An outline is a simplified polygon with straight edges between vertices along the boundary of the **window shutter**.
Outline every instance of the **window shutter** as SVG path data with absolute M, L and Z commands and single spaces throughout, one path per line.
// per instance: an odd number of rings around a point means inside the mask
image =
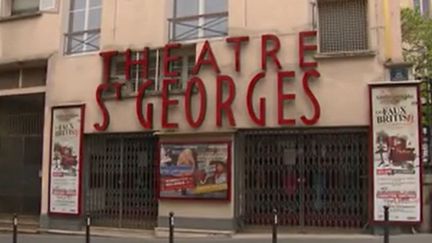
M 40 0 L 39 5 L 39 10 L 42 11 L 56 11 L 57 0 Z

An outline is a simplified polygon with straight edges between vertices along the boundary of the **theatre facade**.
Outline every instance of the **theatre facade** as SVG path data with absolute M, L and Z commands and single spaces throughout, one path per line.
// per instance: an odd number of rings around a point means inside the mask
M 85 215 L 90 215 L 95 226 L 121 228 L 167 230 L 169 212 L 174 212 L 176 227 L 186 231 L 212 231 L 235 232 L 258 226 L 266 227 L 273 222 L 272 209 L 278 210 L 280 225 L 301 230 L 317 228 L 342 228 L 362 230 L 368 225 L 379 224 L 383 217 L 382 206 L 391 204 L 394 224 L 417 225 L 422 222 L 421 155 L 417 83 L 413 81 L 408 68 L 402 61 L 399 10 L 399 1 L 357 0 L 271 1 L 220 0 L 108 1 L 55 1 L 54 10 L 36 17 L 42 20 L 53 18 L 45 23 L 66 32 L 56 39 L 55 47 L 45 59 L 47 68 L 43 104 L 43 141 L 41 169 L 40 228 L 81 230 Z M 82 13 L 87 20 L 80 29 L 73 19 Z

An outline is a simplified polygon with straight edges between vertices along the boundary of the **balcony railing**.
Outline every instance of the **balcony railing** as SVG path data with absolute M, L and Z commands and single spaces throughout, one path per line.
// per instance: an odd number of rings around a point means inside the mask
M 78 32 L 65 33 L 65 48 L 64 52 L 67 54 L 71 54 L 87 52 L 95 51 L 99 50 L 100 34 L 100 29 L 92 29 L 94 30 L 76 31 Z
M 228 12 L 219 12 L 221 13 L 216 13 L 197 15 L 183 17 L 171 18 L 168 19 L 169 25 L 170 41 L 181 41 L 197 39 L 202 38 L 210 38 L 214 37 L 225 36 L 229 33 L 227 33 Z

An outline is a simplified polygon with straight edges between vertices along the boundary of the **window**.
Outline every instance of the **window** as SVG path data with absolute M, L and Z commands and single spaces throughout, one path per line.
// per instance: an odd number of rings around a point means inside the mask
M 0 0 L 0 18 L 6 19 L 10 17 L 15 17 L 12 19 L 19 19 L 20 16 L 28 17 L 29 16 L 34 16 L 39 15 L 39 12 L 52 12 L 57 10 L 57 4 L 59 0 Z
M 66 54 L 71 54 L 78 53 L 95 51 L 99 50 L 100 40 L 101 11 L 102 9 L 101 4 L 101 0 L 71 0 L 69 15 L 68 33 L 66 33 Z
M 16 15 L 26 13 L 36 12 L 39 11 L 39 0 L 12 0 L 11 15 Z
M 413 4 L 415 9 L 417 9 L 421 14 L 425 16 L 429 16 L 430 10 L 430 0 L 413 0 Z
M 227 4 L 228 0 L 173 0 L 173 17 L 169 19 L 170 33 L 170 40 L 174 41 L 191 40 L 201 38 L 206 38 L 222 36 L 226 36 L 227 32 L 228 8 Z
M 131 66 L 131 80 L 125 81 L 125 56 L 123 52 L 112 59 L 110 78 L 111 82 L 124 82 L 123 91 L 127 94 L 134 94 L 138 92 L 139 87 L 143 82 L 144 80 L 141 73 L 142 66 L 138 65 L 139 64 Z M 184 47 L 180 50 L 172 51 L 171 55 L 177 55 L 181 57 L 180 61 L 171 62 L 170 71 L 178 71 L 180 75 L 177 77 L 168 77 L 171 79 L 178 79 L 178 83 L 175 85 L 170 85 L 170 90 L 183 90 L 187 81 L 191 76 L 191 72 L 195 63 L 195 47 L 193 44 L 192 46 Z M 154 81 L 153 91 L 158 91 L 162 89 L 162 80 L 164 79 L 163 72 L 163 64 L 162 59 L 163 49 L 152 49 L 149 53 L 148 80 L 149 79 Z M 142 59 L 142 53 L 135 50 L 132 54 L 133 60 L 137 60 Z M 112 93 L 115 90 L 111 90 Z
M 318 0 L 319 27 L 320 49 L 320 53 L 347 52 L 363 51 L 368 49 L 367 20 L 367 0 Z
M 12 89 L 34 87 L 45 86 L 46 82 L 46 65 L 41 64 L 39 65 L 29 65 L 24 67 L 18 68 L 5 68 L 1 67 L 0 74 L 0 90 Z

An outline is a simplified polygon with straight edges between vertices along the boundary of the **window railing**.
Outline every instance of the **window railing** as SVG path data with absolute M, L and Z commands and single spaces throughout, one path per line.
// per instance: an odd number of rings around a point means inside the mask
M 169 41 L 181 41 L 197 39 L 202 38 L 209 38 L 223 36 L 227 36 L 228 12 L 219 12 L 221 13 L 216 13 L 197 15 L 181 17 L 171 18 L 168 19 L 170 36 L 169 37 Z
M 71 54 L 87 52 L 95 51 L 99 50 L 100 34 L 100 29 L 92 29 L 94 30 L 76 31 L 78 32 L 65 33 L 65 48 L 64 52 L 67 54 Z

